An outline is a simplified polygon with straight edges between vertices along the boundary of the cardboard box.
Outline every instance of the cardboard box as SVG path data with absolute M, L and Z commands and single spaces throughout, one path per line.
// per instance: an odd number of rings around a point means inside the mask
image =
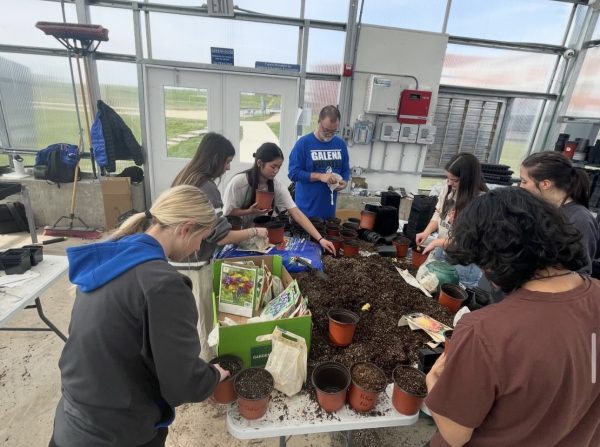
M 260 341 L 256 338 L 266 335 L 270 335 L 277 326 L 305 338 L 308 350 L 310 350 L 312 327 L 312 317 L 309 315 L 300 317 L 245 324 L 234 326 L 219 326 L 219 343 L 217 349 L 217 355 L 232 354 L 242 358 L 245 367 L 258 366 L 265 366 L 272 347 L 270 341 Z M 229 261 L 252 260 L 258 267 L 263 260 L 273 275 L 280 277 L 285 288 L 293 279 L 283 265 L 282 256 L 274 256 L 260 256 L 226 259 L 216 259 L 213 263 L 213 314 L 215 326 L 218 326 L 218 299 L 220 283 L 221 267 L 222 263 Z
M 130 181 L 130 177 L 110 177 L 102 179 L 100 183 L 103 197 L 106 225 L 106 229 L 112 229 L 116 227 L 119 216 L 132 209 L 132 203 Z

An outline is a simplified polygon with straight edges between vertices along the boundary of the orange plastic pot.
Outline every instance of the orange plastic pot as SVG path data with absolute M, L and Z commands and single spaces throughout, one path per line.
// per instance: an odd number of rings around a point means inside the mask
M 360 228 L 371 230 L 374 228 L 376 216 L 376 213 L 369 211 L 363 210 L 362 212 L 361 210 Z
M 342 364 L 337 362 L 322 362 L 315 367 L 311 376 L 313 385 L 316 390 L 317 400 L 320 406 L 327 412 L 333 412 L 337 411 L 343 407 L 346 401 L 347 392 L 351 381 L 349 370 Z
M 268 222 L 266 226 L 268 234 L 269 243 L 276 245 L 284 241 L 284 224 L 277 222 Z
M 395 247 L 397 257 L 404 257 L 407 255 L 409 246 L 410 245 L 410 241 L 408 238 L 404 237 L 398 237 L 392 241 Z
M 344 240 L 353 240 L 358 238 L 358 234 L 357 231 L 346 229 L 340 231 L 340 237 Z
M 381 392 L 385 390 L 387 380 L 384 372 L 374 364 L 366 362 L 354 364 L 350 370 L 352 381 L 348 395 L 348 400 L 351 407 L 356 411 L 362 413 L 370 411 L 376 406 L 378 398 Z M 372 390 L 366 389 L 357 382 L 353 372 L 358 365 L 366 365 L 378 375 L 379 375 L 383 384 L 383 388 Z
M 416 268 L 420 267 L 426 260 L 429 255 L 430 254 L 423 254 L 422 251 L 412 250 L 412 265 L 415 269 Z
M 234 387 L 234 381 L 237 376 L 243 367 L 243 362 L 239 357 L 232 355 L 223 355 L 215 358 L 210 361 L 210 364 L 218 364 L 225 361 L 234 362 L 239 366 L 237 373 L 229 376 L 229 377 L 219 383 L 213 393 L 213 397 L 218 403 L 227 404 L 234 402 L 237 397 Z
M 258 209 L 264 210 L 267 209 L 271 209 L 274 196 L 274 192 L 258 190 L 256 190 L 256 202 L 258 205 Z
M 454 313 L 458 311 L 467 297 L 467 292 L 457 285 L 449 283 L 441 285 L 441 290 L 438 298 L 438 302 L 449 310 L 449 311 Z
M 333 309 L 328 312 L 329 326 L 329 341 L 333 344 L 340 347 L 344 347 L 351 344 L 356 327 L 360 317 L 354 312 L 344 309 Z
M 267 413 L 271 393 L 274 388 L 274 380 L 271 374 L 266 370 L 262 368 L 256 368 L 252 367 L 241 371 L 234 380 L 234 388 L 237 395 L 237 399 L 240 415 L 246 419 L 250 420 L 259 419 Z M 240 392 L 240 386 L 241 382 L 247 379 L 250 374 L 259 374 L 262 380 L 264 380 L 268 385 L 268 391 L 258 396 L 247 397 Z M 255 371 L 260 369 L 260 372 Z
M 344 257 L 353 257 L 357 256 L 359 251 L 359 247 L 358 243 L 354 240 L 343 240 L 342 244 L 342 248 Z
M 447 330 L 443 332 L 443 335 L 445 339 L 444 344 L 444 353 L 448 353 L 450 342 L 451 339 L 453 334 L 453 330 Z
M 329 236 L 340 236 L 340 226 L 336 224 L 328 224 L 326 228 L 326 234 Z
M 341 237 L 333 236 L 327 236 L 326 239 L 330 241 L 334 245 L 336 256 L 338 253 L 342 246 L 342 241 Z
M 334 218 L 330 218 L 326 219 L 326 224 L 329 225 L 338 225 L 338 227 L 341 223 L 341 219 L 340 218 L 332 217 Z
M 418 412 L 427 393 L 420 395 L 410 393 L 402 389 L 398 384 L 398 378 L 402 373 L 405 370 L 409 369 L 413 371 L 417 371 L 422 377 L 424 382 L 426 375 L 422 372 L 409 366 L 399 366 L 394 369 L 393 373 L 394 385 L 392 395 L 392 403 L 395 409 L 400 413 L 406 415 L 413 415 Z
M 350 230 L 356 232 L 357 232 L 359 228 L 359 224 L 352 222 L 346 222 L 341 225 L 341 230 Z

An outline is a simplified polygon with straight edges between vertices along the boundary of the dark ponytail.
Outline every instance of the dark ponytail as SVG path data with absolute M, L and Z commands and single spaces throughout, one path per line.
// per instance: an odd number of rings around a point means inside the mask
M 258 164 L 259 159 L 264 163 L 270 162 L 278 158 L 284 159 L 284 155 L 280 147 L 274 143 L 263 143 L 253 155 L 254 159 L 254 163 L 252 167 L 244 172 L 250 187 L 250 193 L 246 201 L 243 205 L 243 208 L 248 208 L 256 202 L 256 190 L 260 181 L 260 168 Z M 274 191 L 274 185 L 273 180 L 267 180 L 268 191 Z
M 542 180 L 549 180 L 554 182 L 555 187 L 566 192 L 565 201 L 568 197 L 575 202 L 587 208 L 589 207 L 589 197 L 591 184 L 587 173 L 582 169 L 574 167 L 570 159 L 559 152 L 553 151 L 548 151 L 531 154 L 521 164 L 527 171 L 529 176 L 536 182 L 536 187 Z
M 458 191 L 456 193 L 456 200 L 454 208 L 456 216 L 471 202 L 483 192 L 488 191 L 481 169 L 480 161 L 471 153 L 462 152 L 454 155 L 445 166 L 444 169 L 459 179 Z M 451 191 L 449 187 L 446 199 L 447 199 Z

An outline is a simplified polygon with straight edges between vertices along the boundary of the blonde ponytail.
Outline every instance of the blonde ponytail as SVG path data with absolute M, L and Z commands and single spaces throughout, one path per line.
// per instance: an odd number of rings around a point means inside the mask
M 158 197 L 150 209 L 146 212 L 136 213 L 123 222 L 121 226 L 114 232 L 111 238 L 115 240 L 126 236 L 144 231 L 144 222 L 177 229 L 181 226 L 190 222 L 196 224 L 196 232 L 201 231 L 214 225 L 216 221 L 216 215 L 213 207 L 205 194 L 195 186 L 185 185 L 180 185 L 165 191 Z

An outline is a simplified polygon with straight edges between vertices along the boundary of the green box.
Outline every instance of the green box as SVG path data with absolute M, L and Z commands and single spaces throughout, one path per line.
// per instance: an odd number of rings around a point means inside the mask
M 242 358 L 245 367 L 264 366 L 268 360 L 268 356 L 271 351 L 271 341 L 258 341 L 257 337 L 271 334 L 276 326 L 305 338 L 308 350 L 310 350 L 312 327 L 312 318 L 309 314 L 304 316 L 263 322 L 241 324 L 234 326 L 219 326 L 219 342 L 217 348 L 217 355 L 232 354 Z M 281 278 L 285 288 L 293 279 L 283 265 L 282 256 L 256 256 L 213 260 L 213 312 L 214 324 L 218 327 L 218 299 L 220 288 L 221 264 L 230 261 L 251 260 L 258 266 L 264 261 L 272 274 Z

